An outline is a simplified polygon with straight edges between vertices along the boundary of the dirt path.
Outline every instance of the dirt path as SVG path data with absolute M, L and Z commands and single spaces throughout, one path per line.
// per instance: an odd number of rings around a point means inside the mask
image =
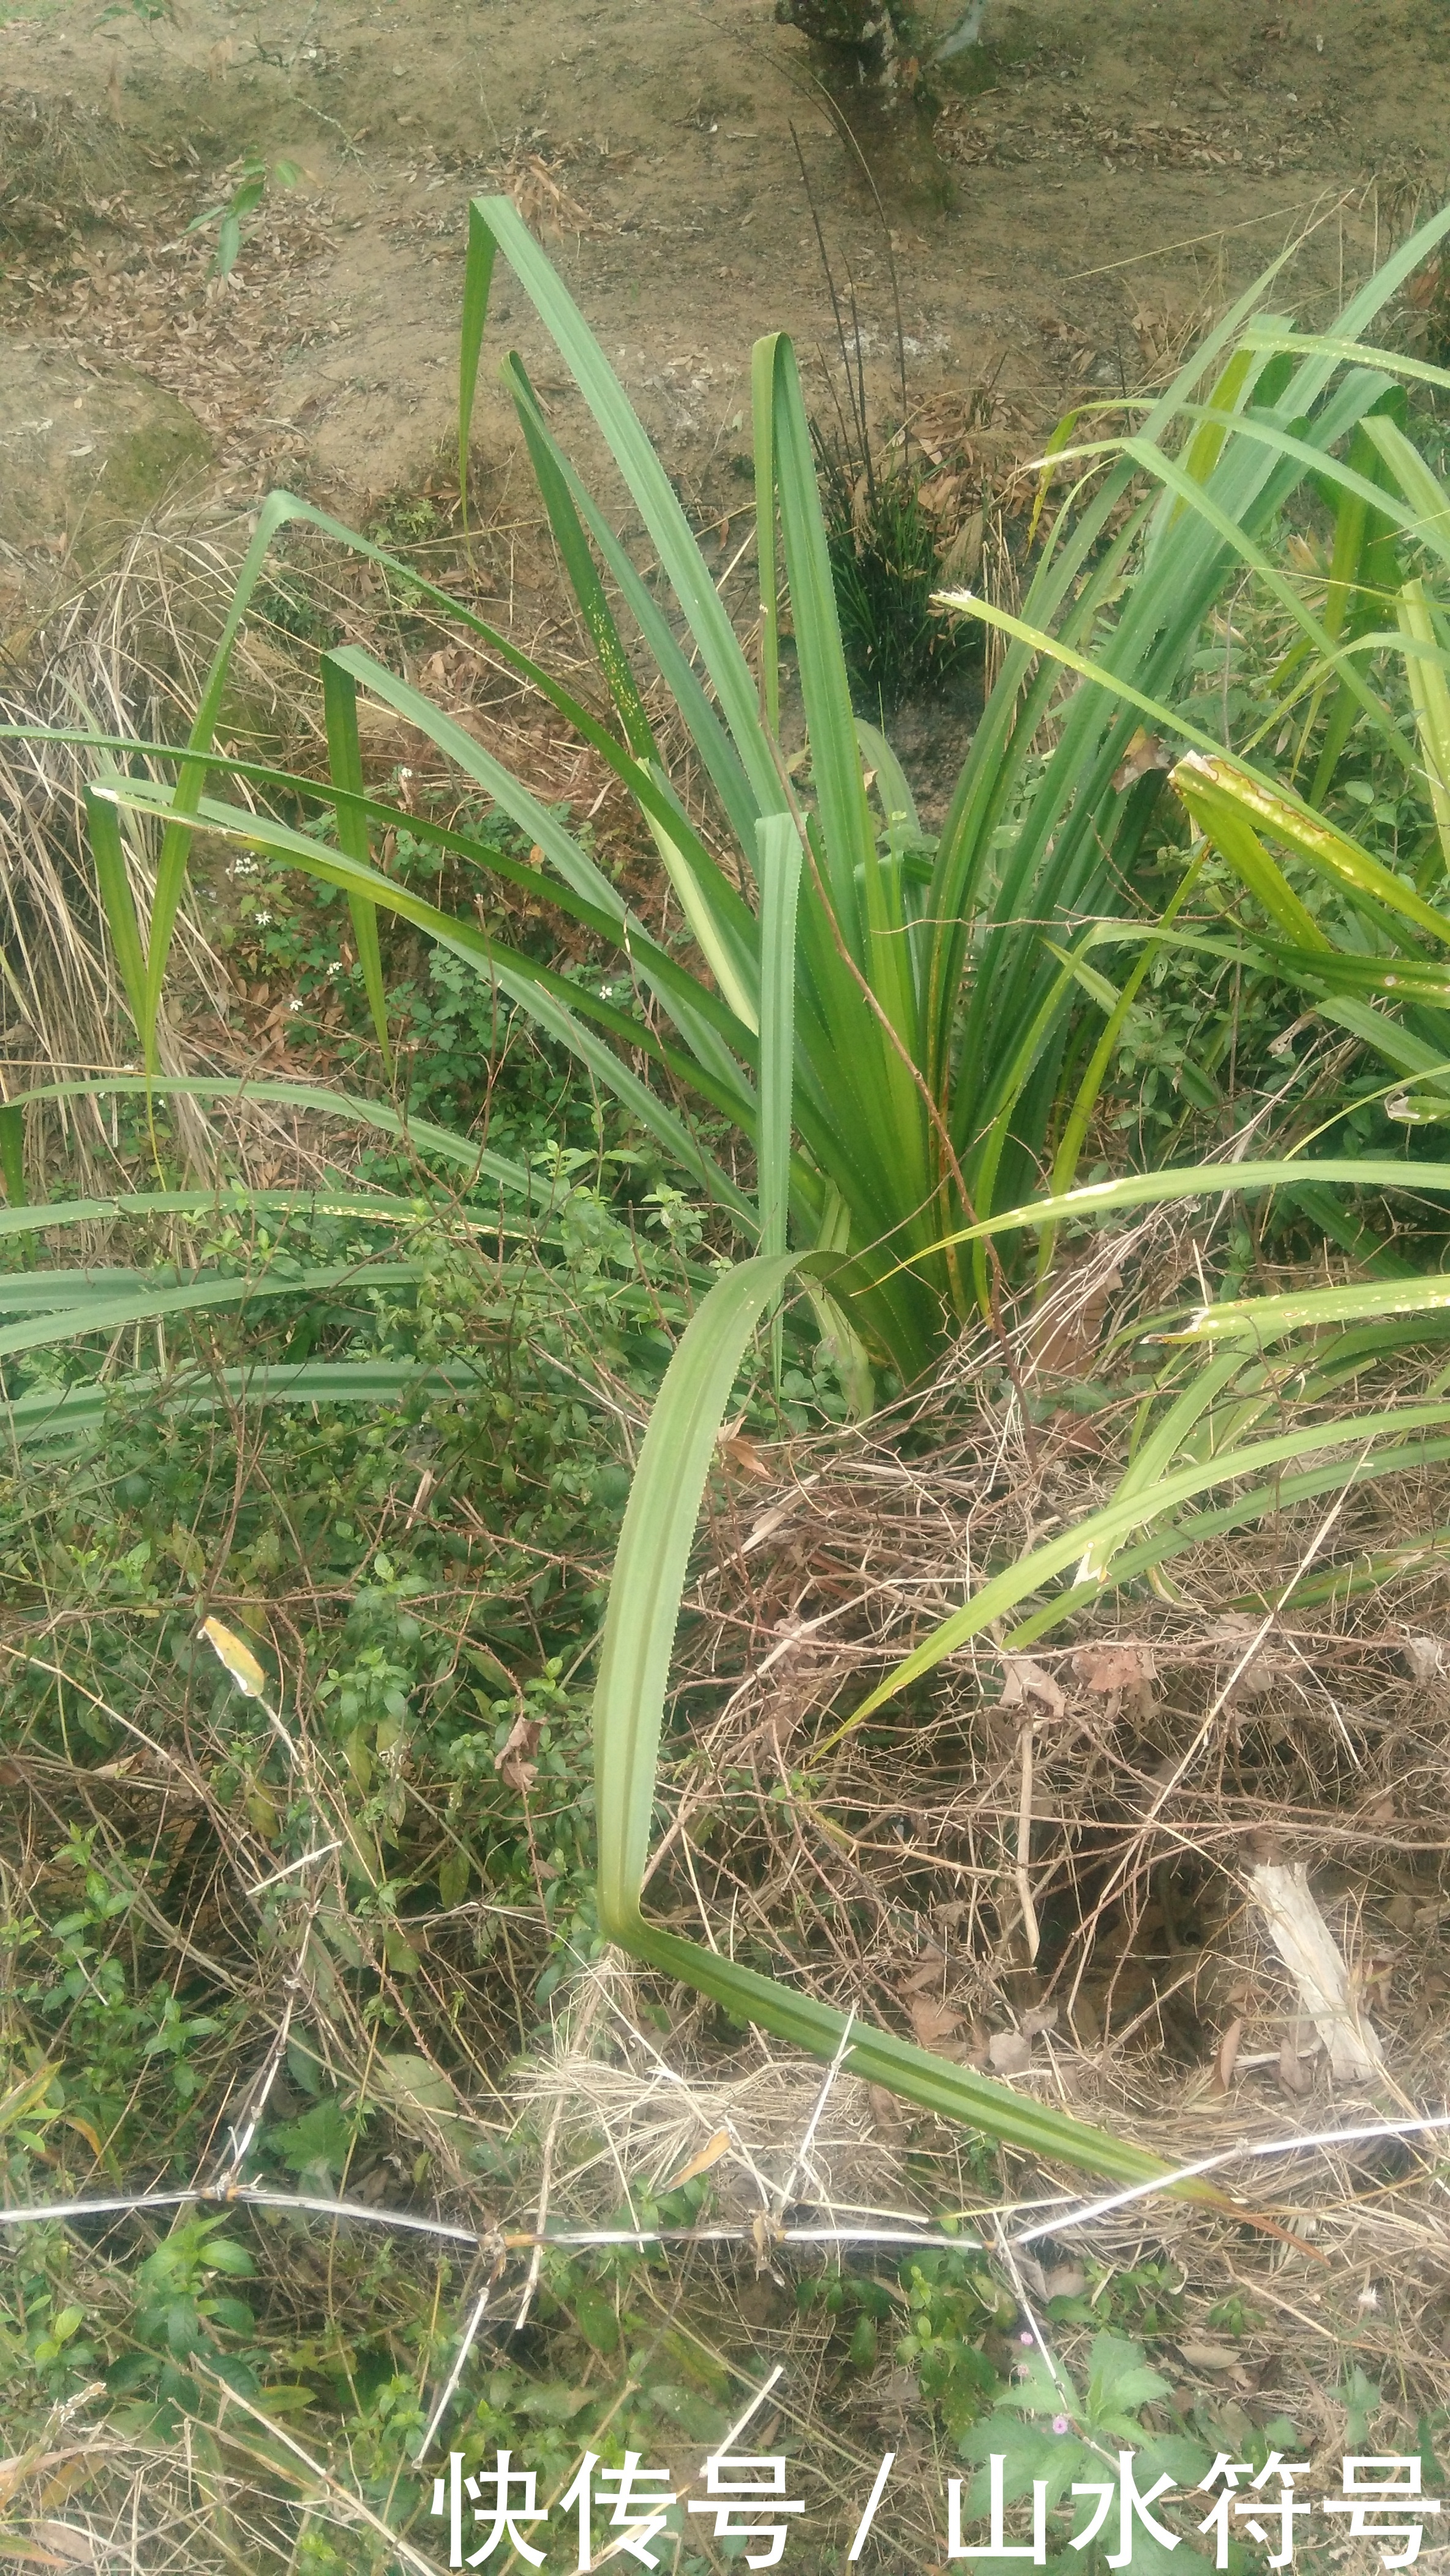
M 795 123 L 834 259 L 856 282 L 864 334 L 884 380 L 895 342 L 884 233 L 859 167 L 825 111 L 815 57 L 759 0 L 366 0 L 175 0 L 174 18 L 24 0 L 0 24 L 0 103 L 5 139 L 0 327 L 64 338 L 83 356 L 124 355 L 183 396 L 218 441 L 220 489 L 239 501 L 284 478 L 350 509 L 421 480 L 450 437 L 465 205 L 470 190 L 512 179 L 678 473 L 725 506 L 745 447 L 749 344 L 760 329 L 784 323 L 810 348 L 830 335 L 830 314 L 790 129 Z M 985 45 L 933 67 L 929 54 L 956 16 L 953 0 L 931 0 L 925 42 L 892 104 L 840 92 L 881 191 L 899 272 L 912 402 L 989 386 L 998 418 L 1037 430 L 1075 394 L 1134 386 L 1176 345 L 1194 309 L 1241 283 L 1317 212 L 1322 227 L 1295 272 L 1298 301 L 1361 272 L 1412 202 L 1438 198 L 1450 77 L 1450 12 L 1441 0 L 1101 0 L 1093 7 L 989 1 Z M 295 158 L 307 174 L 295 192 L 274 191 L 229 286 L 206 285 L 209 242 L 183 227 L 215 199 L 219 172 L 248 150 Z M 495 314 L 542 361 L 519 297 L 502 293 Z M 500 407 L 484 415 L 485 437 L 507 437 Z

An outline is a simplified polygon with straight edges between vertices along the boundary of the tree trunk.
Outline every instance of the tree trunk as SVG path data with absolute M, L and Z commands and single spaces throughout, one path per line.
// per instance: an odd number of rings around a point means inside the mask
M 877 69 L 889 61 L 895 50 L 895 35 L 887 0 L 776 0 L 776 19 L 781 23 L 796 26 L 810 41 L 855 54 Z

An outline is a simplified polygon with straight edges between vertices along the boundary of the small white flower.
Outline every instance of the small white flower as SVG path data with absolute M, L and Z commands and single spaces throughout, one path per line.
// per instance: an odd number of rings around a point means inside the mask
M 337 960 L 327 964 L 326 973 L 329 978 L 336 978 L 341 973 L 341 961 Z
M 255 914 L 255 922 L 257 927 L 265 927 L 270 925 L 272 918 L 269 910 L 261 909 Z
M 289 1012 L 295 1013 L 301 1011 L 303 1006 L 299 997 L 294 996 L 289 999 L 287 1006 Z

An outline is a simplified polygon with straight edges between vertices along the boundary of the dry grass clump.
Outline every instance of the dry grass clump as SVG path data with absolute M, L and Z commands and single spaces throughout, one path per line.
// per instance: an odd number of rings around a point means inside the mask
M 733 1441 L 678 1666 L 677 1721 L 695 1742 L 680 1758 L 650 1908 L 688 1937 L 729 1922 L 737 1954 L 1186 2163 L 1226 2153 L 1220 2183 L 1297 2241 L 1237 2232 L 1155 2200 L 1074 2230 L 1047 2182 L 1002 2167 L 1001 2191 L 1018 2205 L 1047 2188 L 1034 2220 L 1044 2264 L 1084 2252 L 1120 2266 L 1170 2254 L 1188 2318 L 1246 2299 L 1259 2324 L 1189 2373 L 1231 2390 L 1294 2389 L 1300 2416 L 1336 2353 L 1431 2409 L 1450 2396 L 1442 2343 L 1450 2257 L 1434 2137 L 1255 2160 L 1278 2140 L 1442 2111 L 1449 2078 L 1450 1914 L 1441 1813 L 1450 1705 L 1450 1575 L 1442 1536 L 1450 1503 L 1443 1468 L 1349 1491 L 1327 1536 L 1321 1503 L 1173 1559 L 1171 1586 L 1138 1584 L 1019 1654 L 980 1641 L 858 1734 L 837 1730 L 870 1683 L 995 1566 L 1104 1500 L 1119 1472 L 1120 1416 L 1052 1409 L 1053 1389 L 1084 1373 L 1125 1271 L 1171 1276 L 1185 1247 L 1145 1236 L 1069 1276 L 1053 1318 L 1016 1338 L 1038 1425 L 1024 1438 L 1019 1401 L 986 1340 L 960 1362 L 956 1403 L 791 1448 L 783 1460 Z M 1270 1940 L 1253 1873 L 1261 1863 L 1307 1863 L 1313 1898 L 1347 1967 L 1350 2005 L 1383 2047 L 1384 2076 L 1334 2082 L 1303 1992 Z M 897 2149 L 926 2205 L 951 2206 L 951 2149 L 940 2131 L 895 2107 Z M 1381 1551 L 1399 1544 L 1393 1595 L 1374 1572 Z
M 218 747 L 226 754 L 326 777 L 318 648 L 346 636 L 393 654 L 402 635 L 434 698 L 550 801 L 565 798 L 595 810 L 597 839 L 607 848 L 619 825 L 598 761 L 548 709 L 530 701 L 509 673 L 432 616 L 419 594 L 300 529 L 282 545 L 236 645 Z M 186 740 L 250 530 L 227 508 L 176 504 L 156 511 L 100 570 L 77 586 L 63 570 L 48 570 L 39 597 L 34 563 L 15 558 L 14 596 L 26 609 L 0 673 L 0 725 L 164 744 Z M 126 1064 L 136 1045 L 103 926 L 83 807 L 87 785 L 109 756 L 77 742 L 0 739 L 0 1052 L 5 1089 Z M 221 955 L 231 902 L 226 858 L 211 859 L 200 836 L 159 1027 L 164 1071 L 241 1073 L 278 1050 Z M 557 664 L 570 646 L 535 560 L 533 536 L 501 505 L 497 522 L 476 531 L 466 577 L 485 613 L 513 626 L 533 618 L 536 645 Z M 452 820 L 464 805 L 456 773 L 424 738 L 382 709 L 364 705 L 363 740 L 371 777 Z M 106 1157 L 108 1113 L 58 1107 L 53 1122 L 56 1148 Z M 124 825 L 127 861 L 143 924 L 148 921 L 158 835 L 135 814 Z M 425 515 L 442 536 L 417 550 L 429 575 L 452 578 L 458 543 L 431 505 Z M 207 1160 L 206 1128 L 179 1105 L 192 1155 Z M 138 773 L 170 781 L 175 763 L 131 751 Z M 211 789 L 245 805 L 258 793 L 241 779 Z M 280 1144 L 264 1179 L 283 1177 L 289 1148 Z M 384 524 L 379 540 L 408 549 L 408 535 Z M 42 1125 L 32 1120 L 32 1150 L 41 1151 Z
M 138 752 L 107 754 L 80 742 L 15 738 L 0 742 L 0 1049 L 7 1094 L 41 1081 L 105 1071 L 130 1061 L 136 1043 L 106 934 L 85 817 L 85 790 L 110 757 L 126 758 L 153 779 L 172 778 L 175 764 Z M 246 533 L 232 515 L 163 510 L 128 537 L 118 556 L 93 578 L 39 608 L 18 656 L 0 681 L 0 724 L 160 744 L 184 740 Z M 178 918 L 177 974 L 157 1031 L 162 1069 L 170 1074 L 218 1069 L 226 1056 L 225 968 L 191 890 Z M 31 1150 L 44 1158 L 47 1138 L 87 1166 L 109 1156 L 109 1110 L 57 1103 L 48 1122 L 31 1120 Z M 122 832 L 128 871 L 142 922 L 148 921 L 160 835 L 133 815 Z M 264 710 L 287 703 L 262 645 L 242 654 L 241 685 Z M 194 1159 L 210 1164 L 206 1122 L 181 1100 L 177 1124 Z
M 0 1041 L 13 1089 L 39 1068 L 54 1076 L 106 1066 L 125 1045 L 120 991 L 106 938 L 84 819 L 84 793 L 99 764 L 97 754 L 74 743 L 13 740 L 0 744 L 0 895 L 5 972 L 0 993 Z M 133 541 L 118 575 L 69 599 L 32 637 L 29 669 L 10 676 L 0 696 L 0 720 L 8 725 L 165 739 L 179 702 L 179 684 L 160 656 L 151 664 L 137 591 L 151 588 L 159 542 L 149 534 Z M 184 971 L 194 987 L 215 982 L 216 962 L 190 910 L 182 924 Z M 148 916 L 155 853 L 138 825 L 127 833 L 127 864 L 144 919 Z
M 902 2214 L 927 2224 L 929 2213 L 902 2166 L 899 2123 L 876 2091 L 853 2078 L 839 2077 L 829 2088 L 819 2121 L 811 2119 L 822 2092 L 822 2069 L 808 2061 L 776 2058 L 764 2044 L 743 2049 L 734 2065 L 698 2051 L 662 2050 L 643 2031 L 637 2000 L 633 2015 L 616 1999 L 603 2032 L 566 2029 L 556 2055 L 524 2061 L 510 2090 L 514 2101 L 555 2134 L 568 2161 L 556 2184 L 555 2202 L 580 2218 L 602 2218 L 639 2186 L 656 2199 L 693 2165 L 712 2174 L 712 2216 L 743 2226 L 762 2209 L 777 2215 L 796 2202 L 847 2221 Z
M 78 208 L 100 221 L 112 212 L 102 193 L 117 184 L 124 162 L 124 146 L 113 122 L 73 99 L 43 97 L 19 88 L 0 94 L 0 239 L 24 255 L 44 254 L 75 234 Z

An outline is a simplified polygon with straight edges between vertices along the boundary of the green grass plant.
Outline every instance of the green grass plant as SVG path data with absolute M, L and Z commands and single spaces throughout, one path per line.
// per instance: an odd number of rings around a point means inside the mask
M 816 1285 L 824 1325 L 868 1363 L 914 1382 L 992 1291 L 986 1257 L 962 1264 L 952 1234 L 1052 1178 L 1070 1183 L 1126 1000 L 1089 958 L 1105 920 L 1123 914 L 1159 777 L 1119 779 L 1141 713 L 1172 698 L 1205 619 L 1230 582 L 1259 571 L 1321 656 L 1334 639 L 1263 553 L 1282 511 L 1383 410 L 1394 381 L 1361 355 L 1360 335 L 1450 220 L 1427 226 L 1345 307 L 1336 338 L 1305 343 L 1256 320 L 1262 288 L 1234 307 L 1130 436 L 1085 455 L 1076 507 L 1060 511 L 939 837 L 926 835 L 890 746 L 853 717 L 834 585 L 795 353 L 779 334 L 758 343 L 754 367 L 757 539 L 764 626 L 757 670 L 748 660 L 664 470 L 586 323 L 507 199 L 472 207 L 461 348 L 461 475 L 495 262 L 501 252 L 534 305 L 616 465 L 659 565 L 648 583 L 555 436 L 517 357 L 504 370 L 561 557 L 598 660 L 607 721 L 445 593 L 414 587 L 541 692 L 630 791 L 689 938 L 657 939 L 567 826 L 421 691 L 356 646 L 321 655 L 338 849 L 208 792 L 233 640 L 280 529 L 307 520 L 381 563 L 392 559 L 285 494 L 265 506 L 175 788 L 113 775 L 97 783 L 92 821 L 115 942 L 148 1058 L 194 828 L 289 862 L 345 893 L 380 1038 L 388 1026 L 376 924 L 384 907 L 465 960 L 590 1068 L 753 1250 L 784 1202 L 789 1239 L 836 1255 L 831 1282 Z M 625 1007 L 387 879 L 371 862 L 371 833 L 396 814 L 364 794 L 356 706 L 361 690 L 416 727 L 544 853 L 543 867 L 513 873 L 627 964 L 638 997 Z M 132 908 L 120 837 L 128 809 L 165 824 L 153 915 L 144 937 Z M 670 701 L 710 791 L 705 814 L 688 811 L 648 704 Z M 779 731 L 785 602 L 805 722 L 805 773 Z M 788 834 L 797 849 L 793 940 L 783 961 L 768 951 L 790 928 L 777 876 Z M 409 817 L 409 828 L 468 859 L 468 838 Z M 508 881 L 512 864 L 490 845 L 478 864 Z M 1343 682 L 1357 704 L 1365 687 L 1347 654 Z M 290 793 L 315 805 L 317 782 L 291 780 Z M 1096 1014 L 1105 1044 L 1082 1041 Z
M 1401 248 L 1320 339 L 1258 320 L 1259 290 L 1228 314 L 1131 435 L 1055 451 L 1053 472 L 1078 474 L 1017 618 L 962 595 L 946 604 L 1004 627 L 1011 642 L 938 840 L 928 838 L 885 738 L 855 720 L 796 358 L 779 334 L 757 344 L 753 390 L 762 643 L 752 670 L 666 475 L 595 340 L 508 200 L 472 207 L 461 365 L 460 470 L 466 492 L 469 425 L 496 255 L 505 255 L 574 379 L 655 551 L 647 582 L 554 435 L 518 359 L 504 368 L 559 551 L 599 664 L 605 719 L 446 594 L 414 583 L 563 713 L 633 798 L 688 936 L 666 941 L 633 911 L 574 831 L 421 691 L 356 646 L 322 653 L 330 781 L 263 780 L 333 817 L 336 843 L 208 793 L 232 645 L 279 530 L 301 519 L 389 567 L 392 559 L 286 494 L 265 505 L 175 788 L 109 771 L 92 793 L 94 847 L 118 961 L 148 1061 L 195 829 L 292 867 L 344 896 L 384 1059 L 391 1043 L 378 914 L 385 910 L 457 959 L 578 1059 L 722 1217 L 743 1255 L 700 1301 L 662 1386 L 635 1477 L 610 1595 L 594 1715 L 601 1930 L 727 2008 L 992 2136 L 1129 2184 L 1161 2171 L 1141 2149 L 819 2004 L 649 1922 L 641 1908 L 669 1665 L 697 1511 L 746 1351 L 795 1280 L 854 1364 L 917 1381 L 1006 1276 L 1041 1272 L 1063 1225 L 1225 1187 L 1335 1193 L 1397 1185 L 1393 1159 L 1235 1166 L 1072 1187 L 1115 1045 L 1155 942 L 1171 939 L 1200 858 L 1154 922 L 1130 916 L 1133 867 L 1163 782 L 1124 757 L 1145 717 L 1191 747 L 1175 774 L 1189 812 L 1204 821 L 1284 940 L 1319 959 L 1334 945 L 1264 855 L 1246 806 L 1336 882 L 1358 920 L 1435 935 L 1427 896 L 1362 856 L 1278 780 L 1257 780 L 1172 710 L 1205 622 L 1231 581 L 1257 580 L 1294 627 L 1287 683 L 1318 741 L 1321 794 L 1356 723 L 1397 731 L 1369 678 L 1364 596 L 1394 539 L 1433 524 L 1444 499 L 1404 432 L 1401 381 L 1363 334 L 1450 223 L 1450 211 Z M 1201 1536 L 1214 1488 L 1240 1518 L 1444 1451 L 1450 1408 L 1439 1396 L 1332 1409 L 1389 1318 L 1433 1319 L 1446 1302 L 1437 1278 L 1168 1317 L 1169 1373 L 1111 1502 L 990 1577 L 851 1714 L 855 1724 L 998 1620 L 1022 1637 Z M 366 792 L 357 713 L 362 690 L 416 727 L 542 852 L 542 867 L 414 814 L 414 838 L 547 901 L 629 969 L 629 1006 L 380 871 L 371 844 L 398 811 Z M 29 1272 L 13 1332 L 35 1339 L 147 1320 L 211 1289 L 101 1281 L 73 1302 Z M 1336 562 L 1323 615 L 1278 568 L 1272 547 L 1286 508 L 1306 492 L 1336 509 Z M 1417 666 L 1421 753 L 1445 718 L 1435 610 L 1411 588 L 1393 632 Z M 686 808 L 647 701 L 671 701 L 711 792 L 703 816 Z M 122 834 L 129 813 L 164 825 L 150 923 L 134 911 Z M 786 602 L 807 739 L 790 753 L 780 722 Z M 1096 962 L 1123 941 L 1140 954 L 1120 988 Z M 1422 1167 L 1420 1188 L 1450 1190 L 1450 1169 Z M 1283 1429 L 1285 1387 L 1306 1401 Z

